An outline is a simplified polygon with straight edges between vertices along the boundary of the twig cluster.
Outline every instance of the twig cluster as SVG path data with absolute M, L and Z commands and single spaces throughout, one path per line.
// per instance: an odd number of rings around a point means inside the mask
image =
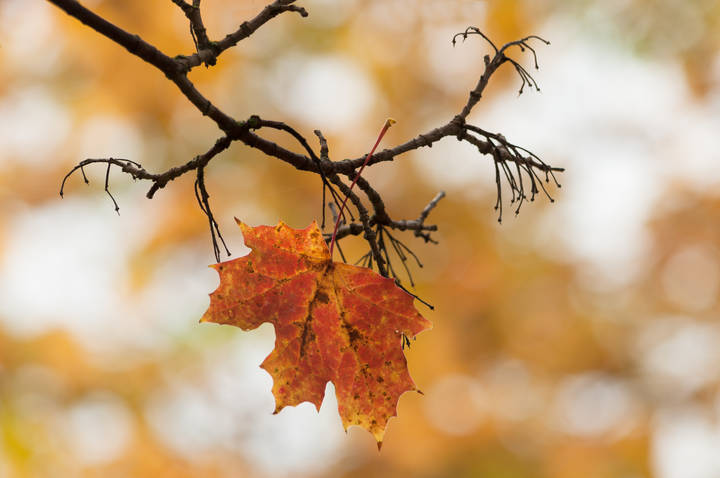
M 204 173 L 213 158 L 237 141 L 287 163 L 299 170 L 318 174 L 322 182 L 322 228 L 325 224 L 326 205 L 335 215 L 346 196 L 356 211 L 342 214 L 337 240 L 353 235 L 362 236 L 369 246 L 369 252 L 357 262 L 377 269 L 383 276 L 395 278 L 400 284 L 396 258 L 413 286 L 409 264 L 423 265 L 415 254 L 397 235 L 397 231 L 411 231 L 426 242 L 437 243 L 431 236 L 438 226 L 425 223 L 431 211 L 445 195 L 441 192 L 422 211 L 418 218 L 413 220 L 393 220 L 388 213 L 381 195 L 364 177 L 357 178 L 357 171 L 364 161 L 366 156 L 336 161 L 331 159 L 327 140 L 319 130 L 314 131 L 320 147 L 317 153 L 309 141 L 288 124 L 251 115 L 245 120 L 234 119 L 210 102 L 188 78 L 188 72 L 201 65 L 214 66 L 224 52 L 252 34 L 273 18 L 286 12 L 295 12 L 304 17 L 309 14 L 293 0 L 276 0 L 266 6 L 257 16 L 240 24 L 238 28 L 218 41 L 211 40 L 203 23 L 200 0 L 171 0 L 187 17 L 196 52 L 184 55 L 169 56 L 137 35 L 129 33 L 86 8 L 76 0 L 47 0 L 67 13 L 160 70 L 204 116 L 209 117 L 224 133 L 208 151 L 195 157 L 183 164 L 159 173 L 150 173 L 134 160 L 113 158 L 85 159 L 72 169 L 62 181 L 61 196 L 67 179 L 79 170 L 87 183 L 84 167 L 97 163 L 106 165 L 105 190 L 112 200 L 117 212 L 119 208 L 109 189 L 109 172 L 113 165 L 136 180 L 144 180 L 152 183 L 146 197 L 151 198 L 171 181 L 187 173 L 194 172 L 196 199 L 209 224 L 215 258 L 219 263 L 222 249 L 229 255 L 211 208 Z M 536 81 L 521 64 L 506 55 L 512 47 L 530 51 L 537 69 L 537 54 L 531 42 L 550 43 L 537 36 L 530 36 L 498 47 L 476 27 L 471 27 L 453 37 L 452 43 L 476 34 L 489 43 L 495 53 L 484 56 L 484 71 L 461 111 L 448 122 L 399 145 L 376 153 L 366 166 L 393 160 L 404 153 L 432 145 L 445 137 L 453 137 L 471 144 L 483 155 L 489 155 L 493 158 L 496 175 L 498 220 L 502 220 L 502 178 L 511 190 L 511 203 L 517 203 L 516 214 L 526 199 L 532 201 L 540 191 L 552 200 L 545 184 L 551 180 L 559 187 L 554 173 L 563 171 L 544 162 L 535 154 L 506 140 L 503 135 L 486 131 L 465 121 L 481 97 L 492 75 L 505 63 L 510 63 L 521 79 L 520 94 L 527 87 L 539 89 Z M 296 153 L 259 135 L 265 128 L 284 132 L 301 146 L 305 153 Z M 366 198 L 368 205 L 346 183 L 356 179 L 358 188 Z M 338 243 L 342 260 L 346 259 Z M 332 234 L 328 233 L 324 236 L 329 241 Z

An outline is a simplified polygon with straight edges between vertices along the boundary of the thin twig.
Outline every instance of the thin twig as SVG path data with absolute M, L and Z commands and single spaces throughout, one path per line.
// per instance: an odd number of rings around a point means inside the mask
M 206 189 L 204 177 L 204 166 L 197 167 L 197 173 L 196 180 L 194 184 L 196 198 L 201 209 L 208 219 L 215 259 L 219 264 L 221 251 L 218 242 L 218 238 L 224 248 L 228 258 L 231 253 L 228 249 L 211 209 L 209 202 L 209 195 Z

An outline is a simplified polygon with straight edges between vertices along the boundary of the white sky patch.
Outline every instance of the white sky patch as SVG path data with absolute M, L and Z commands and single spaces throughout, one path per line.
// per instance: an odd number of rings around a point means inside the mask
M 64 42 L 63 38 L 55 30 L 55 15 L 59 12 L 47 2 L 28 2 L 24 0 L 3 0 L 0 4 L 0 29 L 3 33 L 0 43 L 0 54 L 5 56 L 5 63 L 2 67 L 10 69 L 16 68 L 26 73 L 35 74 L 45 74 L 53 72 L 56 68 Z
M 125 282 L 127 275 L 126 269 L 130 252 L 149 231 L 147 222 L 152 220 L 151 214 L 142 214 L 142 206 L 135 202 L 144 200 L 141 191 L 130 189 L 127 194 L 115 193 L 118 200 L 125 208 L 125 214 L 118 217 L 114 212 L 109 198 L 97 199 L 79 199 L 71 197 L 20 213 L 8 221 L 8 232 L 0 260 L 0 320 L 9 333 L 21 336 L 33 336 L 57 329 L 68 330 L 89 349 L 106 352 L 110 346 L 136 341 L 135 331 L 144 326 L 132 318 L 137 317 L 136 305 L 130 300 Z
M 591 164 L 563 175 L 564 188 L 560 202 L 548 210 L 551 217 L 555 216 L 555 236 L 574 258 L 587 264 L 588 270 L 584 270 L 583 283 L 586 287 L 595 288 L 606 282 L 620 287 L 637 278 L 644 269 L 644 261 L 649 250 L 650 238 L 645 224 L 660 191 L 657 177 L 647 169 L 649 165 L 640 164 L 637 156 L 628 151 L 617 151 L 605 150 L 600 146 L 595 149 L 585 149 L 584 158 Z
M 467 29 L 467 23 L 460 22 L 451 24 L 427 25 L 423 30 L 423 36 L 425 57 L 425 65 L 427 72 L 438 87 L 446 91 L 456 92 L 460 91 L 469 92 L 475 85 L 482 71 L 483 62 L 482 57 L 485 51 L 484 40 L 477 36 L 470 36 L 464 45 L 460 36 L 454 47 L 451 41 L 454 35 Z
M 556 397 L 555 418 L 557 427 L 569 434 L 587 437 L 594 437 L 605 436 L 609 438 L 616 438 L 630 431 L 637 419 L 638 401 L 634 396 L 631 389 L 624 381 L 602 373 L 587 373 L 566 378 L 559 386 Z
M 424 390 L 425 396 L 422 402 L 424 407 L 425 416 L 430 424 L 439 431 L 449 435 L 461 436 L 473 433 L 482 423 L 485 418 L 486 406 L 486 395 L 479 381 L 470 376 L 457 374 L 442 377 L 432 384 L 428 389 Z
M 37 86 L 28 86 L 11 91 L 0 100 L 0 143 L 3 149 L 1 157 L 12 158 L 19 161 L 37 164 L 57 160 L 55 153 L 70 132 L 71 122 L 68 112 L 45 88 Z
M 670 179 L 675 178 L 701 191 L 715 191 L 720 183 L 720 133 L 720 96 L 705 102 L 693 102 L 669 113 L 668 124 L 665 130 L 665 134 L 658 149 L 666 148 L 666 163 L 667 173 Z
M 78 461 L 86 465 L 98 465 L 114 461 L 120 457 L 132 440 L 133 428 L 132 415 L 125 403 L 118 397 L 108 392 L 96 392 L 72 404 L 60 419 L 58 424 L 59 432 L 63 435 L 64 441 Z
M 519 421 L 529 418 L 538 413 L 545 404 L 544 387 L 539 385 L 523 362 L 515 359 L 503 359 L 494 364 L 483 376 L 480 381 L 487 386 L 493 414 L 505 420 L 512 421 Z
M 191 376 L 181 369 L 168 370 L 169 385 L 160 389 L 152 395 L 145 408 L 145 413 L 154 431 L 167 446 L 192 459 L 197 459 L 216 447 L 235 449 L 240 446 L 247 435 L 257 429 L 258 416 L 263 413 L 272 414 L 274 403 L 270 390 L 272 385 L 271 377 L 258 366 L 273 348 L 273 336 L 271 327 L 263 325 L 256 331 L 237 333 L 233 340 L 221 347 L 209 352 L 199 377 Z M 214 324 L 204 324 L 208 327 L 222 327 Z
M 356 6 L 357 0 L 347 0 L 340 2 L 336 0 L 309 0 L 303 5 L 308 12 L 312 12 L 309 18 L 312 23 L 320 27 L 329 28 L 335 28 L 340 26 L 347 21 L 356 10 Z
M 198 321 L 209 305 L 208 294 L 216 288 L 219 282 L 217 272 L 207 266 L 210 260 L 215 260 L 206 257 L 204 249 L 192 247 L 175 248 L 168 252 L 166 259 L 153 268 L 153 276 L 149 283 L 134 297 L 133 311 L 134 315 L 128 319 L 131 330 L 127 335 L 134 335 L 134 342 L 149 350 L 163 345 L 170 345 L 176 336 L 189 328 L 198 326 Z
M 118 230 L 117 223 L 107 221 L 111 209 L 105 204 L 90 204 L 77 200 L 68 199 L 17 217 L 11 222 L 0 270 L 0 317 L 10 331 L 21 334 L 36 334 L 55 327 L 68 327 L 73 333 L 82 334 L 84 330 L 101 325 L 101 318 L 119 305 L 116 292 L 119 278 L 124 274 L 124 256 L 121 238 L 126 232 Z M 60 247 L 62 243 L 72 247 Z
M 638 359 L 644 372 L 644 377 L 657 396 L 669 402 L 684 398 L 709 383 L 715 381 L 720 373 L 720 327 L 714 324 L 697 323 L 679 318 L 654 320 L 638 338 Z
M 290 55 L 277 61 L 272 79 L 268 79 L 267 84 L 271 98 L 278 109 L 283 110 L 298 120 L 328 133 L 341 131 L 362 123 L 374 104 L 376 92 L 371 79 L 363 69 L 348 58 L 340 56 L 322 56 L 310 57 Z
M 207 453 L 211 448 L 219 443 L 226 443 L 232 438 L 233 432 L 234 420 L 229 417 L 222 419 L 217 415 L 222 412 L 208 403 L 202 389 L 196 388 L 189 386 L 176 386 L 170 391 L 164 391 L 155 395 L 146 409 L 147 417 L 155 433 L 165 446 L 189 458 Z
M 367 15 L 370 17 L 369 21 L 378 28 L 396 32 L 400 35 L 409 30 L 417 22 L 417 18 L 421 11 L 413 0 L 382 0 L 370 2 L 367 6 L 360 10 L 359 15 Z
M 142 162 L 143 144 L 141 135 L 134 124 L 120 117 L 98 115 L 90 118 L 81 125 L 77 134 L 80 139 L 77 157 L 86 158 L 122 158 Z
M 157 392 L 147 405 L 146 413 L 155 433 L 166 445 L 191 459 L 200 460 L 214 451 L 240 453 L 258 470 L 269 475 L 282 476 L 290 474 L 318 472 L 333 464 L 338 457 L 338 451 L 346 440 L 338 413 L 333 387 L 329 385 L 319 415 L 312 404 L 304 403 L 296 407 L 287 407 L 278 414 L 273 416 L 274 400 L 271 393 L 272 379 L 259 366 L 272 349 L 274 340 L 271 326 L 263 325 L 256 331 L 238 333 L 233 341 L 209 354 L 200 383 L 190 377 L 177 376 L 171 379 L 172 385 Z
M 494 171 L 491 158 L 480 155 L 475 147 L 465 142 L 460 142 L 451 137 L 435 143 L 431 149 L 426 147 L 415 150 L 409 158 L 414 166 L 418 168 L 428 181 L 440 190 L 454 190 L 458 193 L 476 197 L 485 194 L 494 187 Z M 478 213 L 486 214 L 491 213 L 494 202 Z
M 651 457 L 651 465 L 655 475 L 659 478 L 714 478 L 720 475 L 720 428 L 718 424 L 720 416 L 716 417 L 709 416 L 706 412 L 697 408 L 688 408 L 684 409 L 669 409 L 658 413 L 655 417 L 652 428 Z
M 332 465 L 339 457 L 339 449 L 347 440 L 338 412 L 337 402 L 332 384 L 327 384 L 324 399 L 319 414 L 311 403 L 303 403 L 296 407 L 288 407 L 276 415 L 267 414 L 263 415 L 257 435 L 252 435 L 245 450 L 247 459 L 261 470 L 276 475 L 303 473 L 317 473 Z

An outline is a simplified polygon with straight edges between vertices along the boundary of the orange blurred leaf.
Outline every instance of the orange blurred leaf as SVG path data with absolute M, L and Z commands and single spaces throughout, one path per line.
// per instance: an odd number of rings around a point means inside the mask
M 239 221 L 247 245 L 253 250 L 249 255 L 212 266 L 220 273 L 220 286 L 210 296 L 210 307 L 200 321 L 233 325 L 249 331 L 268 321 L 275 326 L 276 347 L 261 365 L 273 378 L 273 393 L 276 399 L 276 413 L 285 407 L 308 401 L 320 408 L 327 382 L 332 381 L 335 387 L 339 411 L 345 429 L 352 425 L 361 426 L 372 433 L 380 446 L 389 418 L 396 415 L 397 403 L 403 392 L 417 390 L 409 374 L 401 345 L 402 335 L 412 338 L 422 331 L 431 328 L 431 324 L 416 311 L 411 296 L 396 286 L 393 280 L 381 276 L 369 269 L 332 261 L 328 248 L 316 223 L 303 230 L 293 229 L 281 222 L 276 226 L 251 227 Z

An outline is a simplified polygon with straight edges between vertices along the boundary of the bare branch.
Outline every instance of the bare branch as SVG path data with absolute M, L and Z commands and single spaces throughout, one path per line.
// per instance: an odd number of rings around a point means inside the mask
M 370 226 L 380 225 L 392 229 L 402 231 L 409 230 L 414 231 L 416 237 L 421 237 L 427 242 L 438 243 L 430 238 L 428 233 L 439 230 L 436 225 L 426 225 L 425 221 L 431 210 L 435 208 L 440 200 L 445 197 L 445 192 L 441 190 L 423 210 L 418 218 L 414 220 L 393 220 L 388 217 L 380 219 L 376 214 L 370 218 Z M 364 232 L 363 225 L 358 223 L 350 223 L 342 226 L 338 229 L 337 237 L 338 239 L 352 235 L 358 236 Z M 328 233 L 324 236 L 328 238 L 332 235 Z
M 466 40 L 469 35 L 478 35 L 482 37 L 494 50 L 496 54 L 499 53 L 497 46 L 480 30 L 476 27 L 470 26 L 463 32 L 455 34 L 452 39 L 452 45 L 455 46 L 458 37 L 462 37 L 464 43 L 465 39 Z
M 331 181 L 338 186 L 342 193 L 346 195 L 351 201 L 358 211 L 359 218 L 362 224 L 364 235 L 364 239 L 368 242 L 373 256 L 377 264 L 378 270 L 380 274 L 386 277 L 388 276 L 387 270 L 385 266 L 385 261 L 382 256 L 382 254 L 377 242 L 377 235 L 371 226 L 369 213 L 362 203 L 359 197 L 351 191 L 350 187 L 344 184 L 336 174 L 329 175 Z
M 219 264 L 221 251 L 218 243 L 218 239 L 222 243 L 228 258 L 231 254 L 224 240 L 220 231 L 219 226 L 215 219 L 209 204 L 209 195 L 206 189 L 204 178 L 204 166 L 197 167 L 197 173 L 196 180 L 194 184 L 196 199 L 201 209 L 208 219 L 215 259 Z
M 415 230 L 415 236 L 423 238 L 425 242 L 438 243 L 431 238 L 429 232 L 437 230 L 437 226 L 423 224 L 429 214 L 437 205 L 440 200 L 446 195 L 441 191 L 423 210 L 418 218 L 413 221 L 394 221 L 389 218 L 382 220 L 376 216 L 371 217 L 369 221 L 370 226 L 375 228 L 376 249 L 371 246 L 370 251 L 359 259 L 356 263 L 371 268 L 377 263 L 379 272 L 382 265 L 386 266 L 386 272 L 381 272 L 382 274 L 395 279 L 397 283 L 401 284 L 401 279 L 394 267 L 391 257 L 391 250 L 400 262 L 404 269 L 411 286 L 414 287 L 414 283 L 408 262 L 412 258 L 418 267 L 424 267 L 418 257 L 408 246 L 393 235 L 389 230 Z M 335 240 L 352 235 L 366 234 L 366 224 L 351 223 L 339 227 Z M 331 240 L 333 234 L 325 234 L 326 242 Z M 378 262 L 378 255 L 382 259 Z
M 206 66 L 214 65 L 216 62 L 216 55 L 208 57 L 199 53 L 211 49 L 211 43 L 208 37 L 207 32 L 202 19 L 200 8 L 200 0 L 193 0 L 193 4 L 189 4 L 183 0 L 171 0 L 181 8 L 190 23 L 190 32 L 194 42 L 198 56 L 205 62 Z
M 208 51 L 201 51 L 192 55 L 181 57 L 185 67 L 189 70 L 203 63 L 214 65 L 218 57 L 225 51 L 251 35 L 266 23 L 284 12 L 296 12 L 303 17 L 307 17 L 308 13 L 304 8 L 294 5 L 295 0 L 276 0 L 268 5 L 254 18 L 241 24 L 236 31 L 225 36 L 222 40 L 215 42 L 210 42 Z
M 61 197 L 64 197 L 64 189 L 66 182 L 77 170 L 81 171 L 85 184 L 89 184 L 89 181 L 86 176 L 83 168 L 91 164 L 100 163 L 120 167 L 122 171 L 131 175 L 135 179 L 153 179 L 154 175 L 146 172 L 139 163 L 127 159 L 107 158 L 105 159 L 87 159 L 82 161 L 68 172 L 63 179 L 59 193 Z
M 183 0 L 170 0 L 175 4 L 187 15 L 187 13 L 192 7 L 192 5 Z
M 229 137 L 225 136 L 217 140 L 211 149 L 202 155 L 198 155 L 190 161 L 181 166 L 172 168 L 161 174 L 151 177 L 154 183 L 148 192 L 147 196 L 150 200 L 158 190 L 164 187 L 167 183 L 188 172 L 194 170 L 198 170 L 205 167 L 215 156 L 229 147 L 232 141 Z
M 84 7 L 76 0 L 47 0 L 70 15 L 125 48 L 131 53 L 159 69 L 203 115 L 209 117 L 224 133 L 207 152 L 161 173 L 149 173 L 139 163 L 124 158 L 86 159 L 77 164 L 63 179 L 60 191 L 62 197 L 66 181 L 79 169 L 87 183 L 84 167 L 97 163 L 105 164 L 105 189 L 118 212 L 119 208 L 109 188 L 109 175 L 112 165 L 134 178 L 152 182 L 146 197 L 151 198 L 171 181 L 191 171 L 196 171 L 195 192 L 198 203 L 208 220 L 216 260 L 220 261 L 221 245 L 228 251 L 210 207 L 204 172 L 210 161 L 236 141 L 289 164 L 298 170 L 318 174 L 322 180 L 322 212 L 324 225 L 327 189 L 336 205 L 343 203 L 341 194 L 352 203 L 358 214 L 358 223 L 350 211 L 348 220 L 340 210 L 344 223 L 338 226 L 337 239 L 351 235 L 363 235 L 371 250 L 359 261 L 371 268 L 375 264 L 382 275 L 400 280 L 390 257 L 398 257 L 412 285 L 413 281 L 408 263 L 411 259 L 418 267 L 423 266 L 411 249 L 390 231 L 410 231 L 427 242 L 437 243 L 430 235 L 438 226 L 424 224 L 428 216 L 445 194 L 441 192 L 426 206 L 416 220 L 394 220 L 390 218 L 381 194 L 357 171 L 367 162 L 367 166 L 393 160 L 402 154 L 424 147 L 431 147 L 436 142 L 450 136 L 473 145 L 481 155 L 491 155 L 495 169 L 497 196 L 496 207 L 502 220 L 502 201 L 503 178 L 511 193 L 510 203 L 517 203 L 516 214 L 525 200 L 534 200 L 536 194 L 542 193 L 554 201 L 545 185 L 552 179 L 556 187 L 560 186 L 555 176 L 562 168 L 550 166 L 529 150 L 508 141 L 501 134 L 489 132 L 466 122 L 467 117 L 481 98 L 493 74 L 505 63 L 510 63 L 521 79 L 520 94 L 526 86 L 539 90 L 537 82 L 519 62 L 505 55 L 512 46 L 531 52 L 536 70 L 538 66 L 537 53 L 531 42 L 538 41 L 549 44 L 546 40 L 532 35 L 498 47 L 479 29 L 471 27 L 453 37 L 453 44 L 472 35 L 480 36 L 493 48 L 494 56 L 484 56 L 484 70 L 460 112 L 444 124 L 394 147 L 369 155 L 335 162 L 330 159 L 328 143 L 319 130 L 314 131 L 320 142 L 320 155 L 316 153 L 305 138 L 294 128 L 283 122 L 267 120 L 253 114 L 246 121 L 238 121 L 210 102 L 196 87 L 186 74 L 200 64 L 213 65 L 221 54 L 252 34 L 272 19 L 285 12 L 295 12 L 307 17 L 307 10 L 294 4 L 296 0 L 276 0 L 269 4 L 254 18 L 241 24 L 237 30 L 216 43 L 210 40 L 202 20 L 199 0 L 170 0 L 183 11 L 189 21 L 191 34 L 197 50 L 193 55 L 170 57 L 143 39 L 118 27 Z M 262 128 L 284 131 L 294 138 L 303 149 L 304 154 L 296 153 L 259 135 Z M 359 187 L 366 196 L 372 209 L 372 215 L 357 194 L 339 178 L 344 175 Z
M 440 200 L 444 198 L 447 194 L 443 191 L 441 191 L 433 198 L 423 210 L 418 219 L 418 221 L 421 225 L 426 220 L 430 212 L 436 207 Z

